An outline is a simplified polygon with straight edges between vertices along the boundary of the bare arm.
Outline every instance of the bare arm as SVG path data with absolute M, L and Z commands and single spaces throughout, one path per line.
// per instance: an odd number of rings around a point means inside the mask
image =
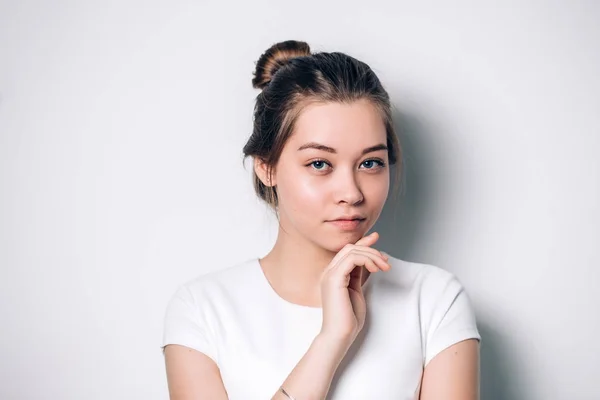
M 308 350 L 281 385 L 294 398 L 304 400 L 319 400 L 326 397 L 336 370 L 363 326 L 366 312 L 366 306 L 362 288 L 363 267 L 372 273 L 391 268 L 382 254 L 369 246 L 375 243 L 379 235 L 374 233 L 361 239 L 354 245 L 347 245 L 334 258 L 325 270 L 321 282 L 322 299 L 324 320 L 322 330 L 313 340 Z M 171 344 L 165 347 L 165 358 L 169 391 L 171 400 L 186 400 L 199 399 L 226 400 L 228 396 L 220 374 L 219 368 L 211 358 L 200 352 L 184 346 Z M 271 400 L 288 400 L 285 394 L 278 387 Z
M 211 358 L 202 353 L 187 347 L 178 345 L 166 345 L 165 350 L 165 358 L 170 400 L 176 400 L 209 399 L 214 400 L 224 400 L 228 399 L 218 367 Z M 341 342 L 328 339 L 322 335 L 318 335 L 314 340 L 306 353 L 282 384 L 284 388 L 289 394 L 298 399 L 322 399 L 326 396 L 335 372 L 349 347 Z M 273 400 L 289 400 L 279 389 L 272 397 Z
M 474 339 L 468 339 L 455 344 L 442 351 L 431 360 L 425 369 L 422 381 L 420 400 L 435 400 L 439 399 L 454 400 L 479 400 L 479 342 Z
M 295 399 L 310 400 L 319 400 L 325 398 L 329 390 L 334 374 L 345 355 L 349 346 L 340 341 L 330 340 L 322 335 L 317 335 L 306 353 L 291 372 L 281 386 L 285 389 L 285 391 Z M 272 400 L 290 400 L 279 390 L 273 395 Z

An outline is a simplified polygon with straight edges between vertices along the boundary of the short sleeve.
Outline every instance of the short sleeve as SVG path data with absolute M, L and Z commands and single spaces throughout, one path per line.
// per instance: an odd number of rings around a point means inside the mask
M 205 354 L 217 364 L 217 353 L 216 348 L 206 316 L 201 304 L 198 303 L 187 286 L 182 286 L 171 299 L 167 307 L 164 321 L 163 342 L 163 347 L 169 344 L 177 344 L 191 348 Z
M 476 324 L 476 318 L 467 294 L 458 280 L 452 275 L 447 282 L 434 305 L 427 334 L 425 350 L 425 358 L 424 363 L 426 365 L 438 354 L 452 345 L 467 339 L 474 339 L 481 340 Z

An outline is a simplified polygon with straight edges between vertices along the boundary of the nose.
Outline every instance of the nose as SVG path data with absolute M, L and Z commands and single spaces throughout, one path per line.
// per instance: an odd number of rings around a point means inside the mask
M 335 183 L 331 183 L 334 185 L 335 201 L 338 203 L 345 203 L 349 205 L 355 205 L 361 203 L 364 199 L 364 197 L 357 182 L 353 171 L 346 171 L 338 170 L 338 174 L 335 178 Z

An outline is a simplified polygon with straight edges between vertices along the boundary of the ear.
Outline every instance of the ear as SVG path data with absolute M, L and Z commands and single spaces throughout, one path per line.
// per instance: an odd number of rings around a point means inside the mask
M 275 172 L 274 169 L 268 166 L 263 159 L 256 157 L 254 160 L 254 170 L 256 174 L 261 181 L 265 186 L 270 187 L 276 186 Z M 271 175 L 268 175 L 271 169 Z

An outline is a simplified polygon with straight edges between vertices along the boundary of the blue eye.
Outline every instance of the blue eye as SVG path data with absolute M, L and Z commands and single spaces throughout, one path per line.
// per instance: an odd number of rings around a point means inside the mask
M 314 169 L 319 170 L 323 170 L 327 164 L 325 161 L 320 160 L 316 160 L 310 163 L 310 164 Z
M 384 163 L 382 161 L 374 159 L 369 159 L 371 160 L 366 160 L 361 164 L 367 169 L 372 169 L 376 167 L 383 167 L 384 165 Z

